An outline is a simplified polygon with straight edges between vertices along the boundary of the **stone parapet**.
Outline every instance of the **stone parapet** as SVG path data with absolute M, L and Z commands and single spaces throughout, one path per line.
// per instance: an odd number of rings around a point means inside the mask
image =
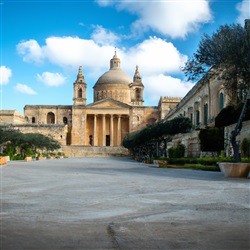
M 63 146 L 62 149 L 66 156 L 69 157 L 105 157 L 109 156 L 118 157 L 129 156 L 129 152 L 126 148 L 122 147 L 101 147 L 79 146 Z

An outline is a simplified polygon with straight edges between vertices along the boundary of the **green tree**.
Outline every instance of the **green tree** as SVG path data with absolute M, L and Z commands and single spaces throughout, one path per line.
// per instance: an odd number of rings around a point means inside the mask
M 134 154 L 141 154 L 152 155 L 156 151 L 158 151 L 156 144 L 158 145 L 162 143 L 164 146 L 169 141 L 171 141 L 173 135 L 180 133 L 184 133 L 189 132 L 192 127 L 192 121 L 188 118 L 182 117 L 178 117 L 168 121 L 161 121 L 154 124 L 143 129 L 129 134 L 124 138 L 123 143 L 124 147 L 128 148 Z
M 44 149 L 53 151 L 61 147 L 60 143 L 57 141 L 47 136 L 37 133 L 30 133 L 24 134 L 18 131 L 11 128 L 1 127 L 0 130 L 0 145 L 7 145 L 5 150 L 4 153 L 10 155 L 12 159 L 13 157 L 16 152 L 16 147 L 20 147 L 19 148 L 23 157 L 32 155 L 36 153 L 37 149 Z
M 223 80 L 223 83 L 231 99 L 234 104 L 237 100 L 235 93 L 240 93 L 239 98 L 245 100 L 244 105 L 236 126 L 234 130 L 231 134 L 231 141 L 234 151 L 235 160 L 240 162 L 239 146 L 236 142 L 236 137 L 239 133 L 241 129 L 247 101 L 250 91 L 250 20 L 246 20 L 244 29 L 240 24 L 235 24 L 220 26 L 218 30 L 211 35 L 203 34 L 196 53 L 194 53 L 192 58 L 188 60 L 183 70 L 188 77 L 193 80 L 203 76 L 205 80 L 217 75 Z

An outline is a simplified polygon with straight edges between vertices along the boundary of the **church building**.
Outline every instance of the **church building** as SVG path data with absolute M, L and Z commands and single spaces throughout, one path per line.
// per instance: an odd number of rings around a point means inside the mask
M 161 97 L 157 106 L 144 106 L 144 86 L 139 71 L 138 66 L 136 66 L 134 75 L 132 80 L 121 68 L 121 62 L 116 53 L 110 61 L 110 66 L 109 70 L 99 77 L 94 86 L 94 103 L 87 104 L 86 92 L 87 86 L 87 82 L 84 77 L 83 71 L 80 65 L 76 80 L 73 85 L 73 105 L 26 105 L 24 108 L 24 116 L 27 121 L 24 129 L 19 125 L 21 131 L 30 132 L 30 127 L 34 133 L 35 130 L 46 135 L 50 134 L 63 145 L 111 147 L 121 146 L 123 138 L 129 133 L 141 129 L 162 119 L 180 102 L 181 98 L 177 98 Z

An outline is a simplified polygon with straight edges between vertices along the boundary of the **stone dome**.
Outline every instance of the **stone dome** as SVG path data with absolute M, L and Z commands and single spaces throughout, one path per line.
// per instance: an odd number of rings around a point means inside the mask
M 111 98 L 118 101 L 129 104 L 131 102 L 130 85 L 133 81 L 120 67 L 120 60 L 117 56 L 115 51 L 115 54 L 111 60 L 110 61 L 110 67 L 109 71 L 105 72 L 97 81 L 94 87 L 94 102 L 99 101 L 106 98 Z
M 127 85 L 133 82 L 133 80 L 123 71 L 119 68 L 120 69 L 111 69 L 102 75 L 97 81 L 95 85 L 112 84 L 125 84 Z

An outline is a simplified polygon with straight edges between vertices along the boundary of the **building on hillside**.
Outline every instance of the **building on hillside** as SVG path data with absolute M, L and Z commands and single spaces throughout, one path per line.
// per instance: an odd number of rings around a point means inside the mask
M 76 80 L 73 85 L 73 105 L 26 105 L 24 108 L 24 115 L 26 119 L 22 124 L 10 121 L 16 128 L 25 133 L 33 131 L 52 136 L 56 140 L 60 141 L 62 145 L 89 146 L 108 146 L 113 147 L 122 145 L 122 141 L 126 134 L 141 129 L 162 119 L 172 109 L 180 102 L 181 98 L 177 98 L 161 97 L 157 106 L 144 106 L 144 86 L 137 66 L 132 80 L 120 67 L 121 62 L 115 53 L 110 62 L 110 69 L 98 78 L 94 86 L 94 103 L 87 104 L 86 92 L 87 86 L 81 66 L 79 68 Z

